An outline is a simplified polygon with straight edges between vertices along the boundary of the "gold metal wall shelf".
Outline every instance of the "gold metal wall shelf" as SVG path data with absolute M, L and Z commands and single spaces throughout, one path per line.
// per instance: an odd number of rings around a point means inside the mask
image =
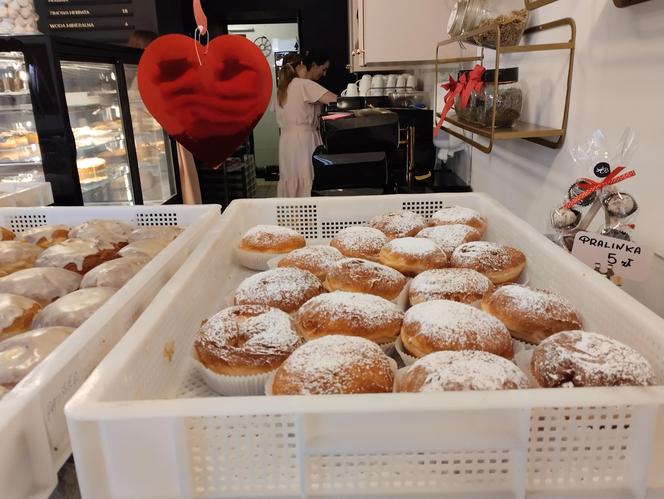
M 568 119 L 576 35 L 576 24 L 570 17 L 527 28 L 523 37 L 544 31 L 567 26 L 570 31 L 569 40 L 565 42 L 507 46 L 500 46 L 500 26 L 496 24 L 468 32 L 439 43 L 436 49 L 436 79 L 439 80 L 439 69 L 441 65 L 469 62 L 483 63 L 485 48 L 481 47 L 480 55 L 476 57 L 466 57 L 446 59 L 439 59 L 441 47 L 454 43 L 472 44 L 475 36 L 493 31 L 498 42 L 495 51 L 495 74 L 492 118 L 491 123 L 495 123 L 499 73 L 501 56 L 506 54 L 554 51 L 569 51 L 569 56 L 564 111 L 561 125 L 558 129 L 520 121 L 512 128 L 483 127 L 460 120 L 453 114 L 448 115 L 441 129 L 485 153 L 490 153 L 496 140 L 524 139 L 551 148 L 560 148 L 564 140 Z M 448 126 L 445 123 L 490 140 L 488 144 L 483 144 Z M 436 94 L 434 109 L 438 109 L 438 99 Z
M 543 6 L 553 3 L 558 0 L 523 0 L 525 1 L 525 5 L 528 10 L 534 10 Z

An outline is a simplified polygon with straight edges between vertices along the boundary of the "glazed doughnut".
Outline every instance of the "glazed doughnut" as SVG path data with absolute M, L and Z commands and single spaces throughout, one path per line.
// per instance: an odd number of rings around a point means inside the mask
M 390 361 L 377 344 L 369 340 L 353 336 L 331 335 L 312 340 L 299 347 L 277 370 L 272 385 L 272 395 L 348 394 L 363 393 L 384 393 L 393 391 L 394 374 Z
M 426 222 L 424 218 L 418 214 L 411 211 L 400 211 L 374 217 L 369 223 L 370 226 L 381 231 L 386 235 L 388 239 L 392 239 L 408 237 L 413 237 L 426 226 Z
M 516 281 L 526 265 L 526 256 L 520 251 L 511 247 L 483 241 L 476 241 L 463 244 L 455 249 L 450 260 L 450 266 L 458 268 L 469 268 L 477 271 L 487 276 L 495 284 Z
M 168 246 L 169 242 L 161 239 L 145 239 L 133 242 L 122 248 L 117 254 L 121 257 L 145 257 L 149 259 L 153 258 L 165 248 Z
M 14 335 L 25 332 L 30 329 L 36 314 L 41 310 L 41 305 L 32 299 L 17 295 L 12 294 L 2 293 L 0 296 L 0 341 Z
M 117 290 L 113 288 L 98 287 L 82 289 L 66 295 L 47 306 L 35 317 L 33 327 L 40 328 L 58 326 L 77 328 L 82 324 L 107 301 L 110 299 Z
M 395 269 L 407 276 L 414 276 L 427 270 L 443 268 L 447 265 L 447 257 L 445 252 L 431 240 L 422 238 L 409 237 L 390 240 L 381 250 L 379 257 L 380 263 Z
M 532 374 L 541 387 L 628 386 L 646 386 L 655 384 L 655 373 L 648 361 L 634 349 L 616 340 L 599 334 L 580 331 L 565 331 L 553 335 L 543 341 L 534 350 L 531 363 Z
M 322 282 L 324 281 L 330 268 L 338 261 L 344 258 L 341 252 L 332 246 L 315 245 L 294 250 L 284 257 L 278 262 L 278 267 L 293 267 L 308 271 L 314 274 Z
M 24 296 L 36 301 L 44 306 L 63 296 L 79 289 L 81 281 L 81 275 L 71 271 L 59 268 L 41 267 L 35 267 L 21 270 L 0 278 L 0 292 Z
M 144 257 L 125 257 L 104 262 L 87 273 L 83 278 L 81 282 L 81 288 L 105 287 L 117 288 L 121 288 L 150 261 Z
M 285 253 L 304 247 L 306 244 L 305 238 L 296 231 L 287 227 L 272 225 L 257 225 L 246 232 L 240 241 L 239 248 L 245 251 L 276 254 Z
M 42 248 L 32 244 L 21 241 L 13 241 L 0 241 L 0 270 L 6 274 L 10 274 L 13 272 L 33 266 L 37 258 L 42 252 Z
M 418 304 L 408 310 L 405 315 L 401 333 L 401 339 L 407 352 L 414 356 L 419 358 L 436 351 L 451 350 L 477 350 L 489 352 L 509 359 L 513 357 L 512 339 L 508 330 L 500 321 L 476 308 L 466 304 L 444 300 L 436 300 Z
M 150 226 L 148 227 L 140 227 L 134 230 L 129 234 L 128 239 L 129 243 L 131 243 L 147 239 L 156 239 L 163 240 L 167 242 L 170 242 L 176 239 L 185 229 L 177 226 Z
M 519 285 L 506 285 L 496 289 L 494 293 L 485 296 L 482 302 L 482 309 L 502 321 L 507 327 L 515 338 L 531 343 L 536 344 L 553 334 L 558 332 L 579 329 L 583 327 L 580 315 L 574 306 L 566 299 L 552 292 Z
M 486 220 L 481 214 L 474 210 L 469 208 L 458 206 L 452 206 L 448 207 L 445 207 L 433 214 L 429 221 L 429 226 L 435 226 L 455 224 L 461 224 L 471 226 L 478 230 L 481 236 L 483 235 L 486 229 Z
M 105 243 L 98 240 L 68 239 L 62 243 L 54 245 L 48 248 L 41 253 L 35 262 L 35 266 L 42 267 L 58 267 L 73 271 L 83 275 L 95 267 L 103 263 L 116 257 L 117 251 L 114 243 Z
M 351 258 L 360 258 L 373 261 L 378 261 L 380 251 L 384 245 L 388 242 L 386 235 L 379 230 L 371 227 L 357 226 L 352 226 L 345 228 L 338 232 L 330 242 L 330 246 L 336 248 L 345 256 Z
M 234 376 L 245 376 L 265 373 L 276 369 L 302 343 L 302 339 L 293 331 L 289 315 L 278 309 L 261 305 L 245 305 L 231 307 L 223 310 L 204 322 L 197 334 L 194 347 L 198 359 L 205 367 L 218 374 Z
M 46 225 L 26 230 L 18 235 L 16 239 L 33 244 L 45 249 L 55 244 L 60 243 L 69 238 L 70 228 L 64 225 Z
M 449 391 L 488 391 L 518 389 L 524 389 L 529 387 L 528 377 L 514 363 L 502 357 L 483 351 L 441 351 L 432 353 L 418 360 L 408 368 L 403 376 L 397 382 L 397 392 L 416 392 L 427 393 Z
M 407 279 L 399 272 L 389 267 L 369 261 L 355 258 L 347 258 L 337 262 L 330 270 L 324 283 L 327 291 L 343 291 L 372 294 L 392 301 L 397 298 L 407 283 Z
M 3 241 L 14 240 L 16 236 L 15 235 L 12 231 L 4 227 L 0 227 L 0 241 Z
M 483 297 L 494 290 L 494 286 L 490 279 L 476 271 L 469 269 L 451 269 L 440 269 L 427 271 L 420 274 L 412 280 L 409 291 L 409 299 L 411 306 L 424 302 L 436 300 L 449 300 L 478 306 Z
M 93 219 L 78 225 L 71 230 L 69 236 L 71 238 L 91 240 L 102 243 L 112 244 L 117 251 L 128 243 L 128 238 L 134 227 L 128 224 L 114 220 L 98 219 Z
M 457 224 L 443 225 L 424 228 L 415 236 L 430 239 L 444 250 L 449 258 L 455 249 L 461 245 L 468 242 L 477 241 L 481 240 L 481 233 L 476 229 L 468 225 Z
M 0 342 L 0 385 L 11 386 L 17 384 L 26 376 L 65 339 L 72 333 L 75 329 L 63 327 L 54 327 L 34 330 L 19 334 Z
M 339 291 L 320 295 L 311 299 L 303 305 L 295 315 L 294 320 L 295 329 L 305 340 L 309 340 L 328 335 L 336 334 L 362 337 L 380 344 L 392 343 L 399 334 L 403 318 L 403 313 L 395 304 L 380 297 L 368 294 L 352 293 Z
M 242 305 L 255 304 L 275 307 L 287 313 L 292 313 L 308 300 L 324 292 L 324 288 L 316 276 L 309 272 L 296 268 L 279 268 L 255 274 L 244 280 L 237 289 L 235 293 L 235 305 Z

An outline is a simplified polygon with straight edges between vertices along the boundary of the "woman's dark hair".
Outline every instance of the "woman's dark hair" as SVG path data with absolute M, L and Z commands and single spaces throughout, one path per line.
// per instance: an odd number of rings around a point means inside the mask
M 295 53 L 289 54 L 283 59 L 282 66 L 278 75 L 277 100 L 280 107 L 285 105 L 287 98 L 287 91 L 288 87 L 294 78 L 297 77 L 297 73 L 296 69 L 303 61 L 302 57 L 298 54 Z
M 159 36 L 155 33 L 147 30 L 136 30 L 130 37 L 127 43 L 128 47 L 144 49 L 153 41 Z
M 330 61 L 329 56 L 325 53 L 320 51 L 312 50 L 306 50 L 302 58 L 302 63 L 306 66 L 307 70 L 310 70 L 314 64 L 321 66 Z

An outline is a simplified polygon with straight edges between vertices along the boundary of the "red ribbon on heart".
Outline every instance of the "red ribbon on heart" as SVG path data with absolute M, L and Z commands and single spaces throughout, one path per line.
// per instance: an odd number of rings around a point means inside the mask
M 585 199 L 593 193 L 610 185 L 616 184 L 637 175 L 635 171 L 631 170 L 628 173 L 620 174 L 627 168 L 623 166 L 617 166 L 601 183 L 588 178 L 583 178 L 576 182 L 577 184 L 583 191 L 572 199 L 564 204 L 564 208 L 569 209 Z
M 448 77 L 450 81 L 440 86 L 448 91 L 444 98 L 444 105 L 433 136 L 437 137 L 449 111 L 454 104 L 455 98 L 460 95 L 461 96 L 460 105 L 462 109 L 466 108 L 471 95 L 473 91 L 480 92 L 484 87 L 482 80 L 482 76 L 486 69 L 480 65 L 475 65 L 473 70 L 462 73 L 457 81 L 450 76 Z
M 209 165 L 219 165 L 240 146 L 261 118 L 269 103 L 272 91 L 272 76 L 267 60 L 259 48 L 244 37 L 233 35 L 225 35 L 214 38 L 205 48 L 197 41 L 183 35 L 173 34 L 159 37 L 148 46 L 141 59 L 138 70 L 138 82 L 140 94 L 147 109 L 169 134 L 184 146 L 197 158 Z

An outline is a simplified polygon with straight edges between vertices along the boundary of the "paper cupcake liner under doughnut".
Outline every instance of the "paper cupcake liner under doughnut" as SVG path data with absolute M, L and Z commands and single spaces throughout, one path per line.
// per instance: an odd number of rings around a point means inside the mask
M 259 271 L 266 271 L 276 267 L 276 263 L 282 258 L 289 253 L 264 253 L 253 251 L 248 251 L 235 247 L 235 253 L 241 265 L 249 269 Z M 274 259 L 274 267 L 270 267 L 270 262 Z
M 405 366 L 409 366 L 415 363 L 419 359 L 407 353 L 406 352 L 401 337 L 398 337 L 395 343 L 395 348 L 400 357 L 405 365 Z
M 267 378 L 264 384 L 264 394 L 268 396 L 273 396 L 272 389 L 274 379 L 276 374 L 276 370 L 271 372 Z M 388 356 L 389 363 L 394 375 L 394 379 L 395 383 L 393 386 L 393 391 L 396 384 L 396 380 L 399 369 L 396 361 Z
M 196 359 L 194 359 L 197 370 L 211 390 L 220 395 L 227 396 L 252 396 L 264 394 L 264 387 L 267 379 L 277 371 L 275 370 L 263 374 L 243 376 L 234 376 L 218 374 L 207 368 Z
M 409 294 L 410 286 L 412 279 L 408 278 L 406 283 L 397 297 L 391 301 L 397 305 L 399 309 L 405 312 L 409 306 Z
M 386 355 L 390 356 L 394 353 L 396 340 L 388 343 L 380 343 L 378 344 Z
M 527 378 L 529 382 L 530 388 L 540 388 L 540 386 L 534 377 L 532 373 L 531 366 L 531 361 L 533 354 L 534 349 L 530 348 L 528 349 L 524 349 L 515 354 L 514 359 L 514 363 L 523 371 Z

